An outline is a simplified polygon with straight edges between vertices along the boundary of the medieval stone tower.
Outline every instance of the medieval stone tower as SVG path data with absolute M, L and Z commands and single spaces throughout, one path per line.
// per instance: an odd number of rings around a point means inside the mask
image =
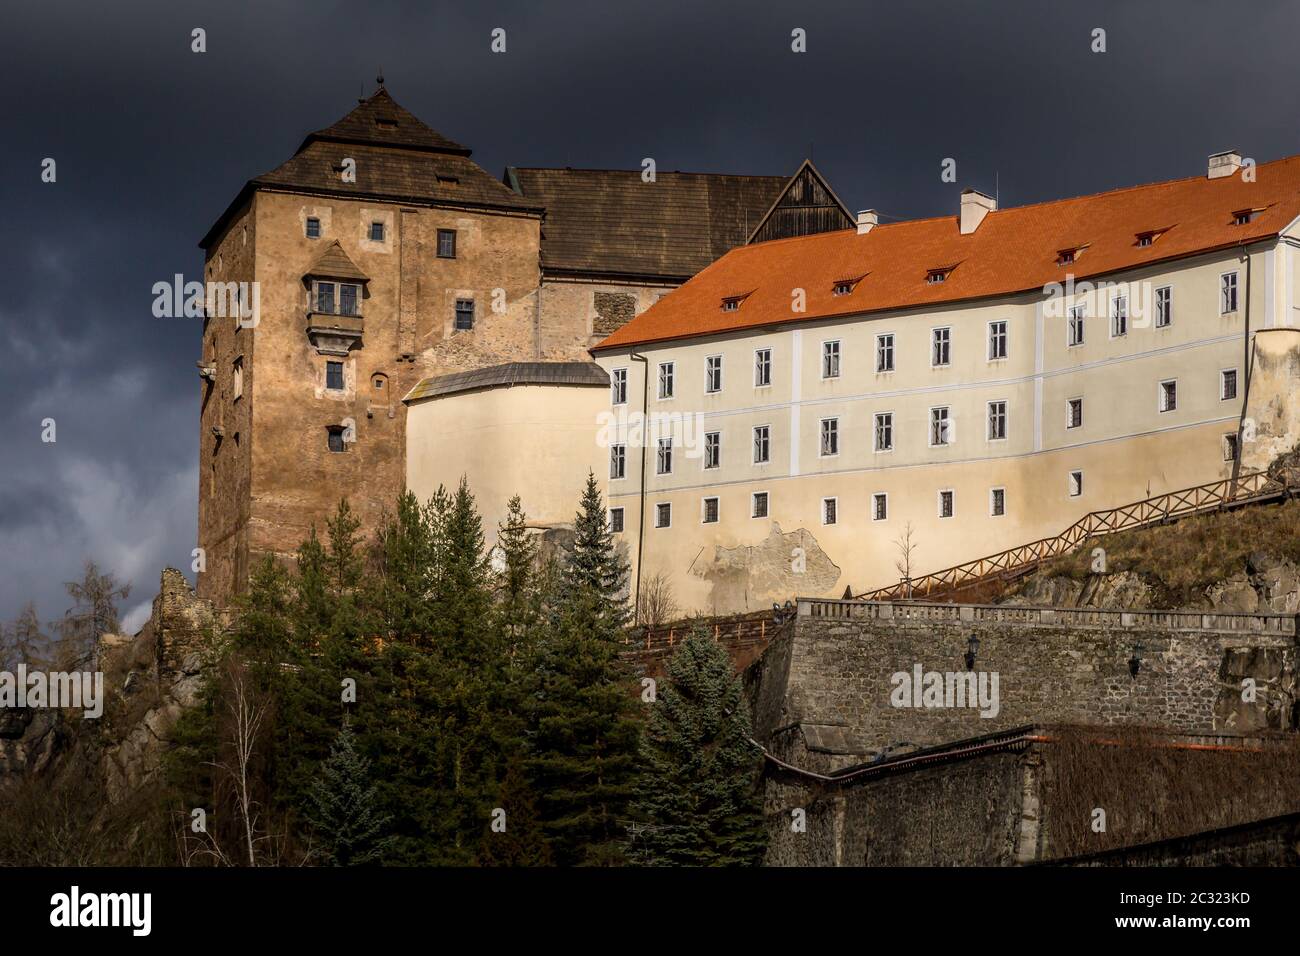
M 207 564 L 197 579 L 200 596 L 222 602 L 241 590 L 261 555 L 289 557 L 345 496 L 369 532 L 405 486 L 405 394 L 423 378 L 520 361 L 591 361 L 587 349 L 768 221 L 791 185 L 784 177 L 663 173 L 649 194 L 638 171 L 510 169 L 503 183 L 470 160 L 470 150 L 438 133 L 395 102 L 382 85 L 336 124 L 308 135 L 286 163 L 246 184 L 201 241 L 208 286 L 246 284 L 257 306 L 254 318 L 209 313 L 204 321 L 201 361 L 199 543 Z M 848 212 L 838 208 L 831 225 L 847 225 Z

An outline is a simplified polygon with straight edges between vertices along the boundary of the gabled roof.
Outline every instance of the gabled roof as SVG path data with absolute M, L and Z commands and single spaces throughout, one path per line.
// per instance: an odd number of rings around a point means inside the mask
M 338 240 L 334 240 L 305 275 L 320 278 L 349 279 L 365 282 L 369 282 L 369 277 L 360 270 L 347 255 Z
M 847 227 L 855 223 L 855 219 L 810 159 L 805 159 L 749 235 L 746 242 L 766 241 L 776 238 L 813 234 Z
M 514 362 L 495 366 L 425 378 L 415 385 L 402 401 L 408 403 L 477 389 L 521 385 L 556 385 L 605 387 L 609 385 L 608 373 L 600 366 L 592 362 Z
M 508 167 L 504 176 L 519 196 L 546 207 L 542 248 L 542 268 L 551 275 L 576 274 L 638 277 L 677 283 L 700 271 L 729 250 L 743 243 L 788 182 L 787 177 L 658 172 L 654 182 L 643 182 L 641 170 L 609 170 Z
M 291 158 L 274 169 L 247 182 L 198 245 L 206 250 L 220 235 L 228 222 L 258 189 L 303 191 L 319 195 L 334 195 L 355 199 L 505 210 L 540 216 L 542 205 L 523 198 L 473 162 L 468 149 L 434 131 L 396 103 L 382 87 L 335 124 L 308 135 Z M 341 175 L 344 158 L 355 160 L 355 182 L 344 182 Z
M 360 101 L 358 106 L 332 125 L 307 135 L 298 149 L 299 153 L 314 141 L 323 141 L 356 144 L 365 144 L 458 154 L 469 157 L 471 150 L 453 141 L 432 129 L 395 101 L 382 85 L 373 95 Z
M 879 225 L 862 235 L 853 229 L 738 247 L 595 346 L 599 350 L 841 316 L 938 305 L 1036 291 L 1073 275 L 1076 281 L 1274 237 L 1300 215 L 1300 156 L 1255 166 L 1255 182 L 1245 182 L 1240 174 L 1213 179 L 1200 176 L 990 212 L 971 235 L 961 235 L 957 215 Z M 1088 253 L 1066 267 L 1057 262 L 1059 249 L 1086 242 Z M 866 275 L 848 295 L 834 296 L 833 281 L 847 275 Z M 791 288 L 805 289 L 807 311 L 791 314 Z M 1233 210 L 1264 207 L 1248 224 L 1234 225 Z M 928 271 L 960 263 L 942 283 L 926 283 Z M 753 289 L 737 311 L 723 311 L 722 300 Z M 1139 233 L 1165 229 L 1149 246 L 1138 246 Z

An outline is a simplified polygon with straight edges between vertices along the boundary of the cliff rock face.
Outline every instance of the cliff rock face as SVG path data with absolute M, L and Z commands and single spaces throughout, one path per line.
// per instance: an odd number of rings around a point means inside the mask
M 98 665 L 104 676 L 102 717 L 91 719 L 81 713 L 47 709 L 0 711 L 0 792 L 19 781 L 39 776 L 76 775 L 99 782 L 110 805 L 120 803 L 157 775 L 171 729 L 185 708 L 195 705 L 201 689 L 204 650 L 212 636 L 230 624 L 228 614 L 215 611 L 209 602 L 197 600 L 182 573 L 169 567 L 162 572 L 161 586 L 149 620 L 136 636 L 105 635 L 100 638 Z

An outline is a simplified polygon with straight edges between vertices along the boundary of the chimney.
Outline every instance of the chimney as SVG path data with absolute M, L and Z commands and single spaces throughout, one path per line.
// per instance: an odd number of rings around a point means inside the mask
M 1209 155 L 1207 177 L 1212 179 L 1230 176 L 1239 171 L 1242 166 L 1242 157 L 1235 148 Z
M 878 224 L 878 214 L 876 210 L 872 209 L 862 210 L 857 213 L 857 234 L 862 235 L 868 233 Z
M 996 210 L 996 202 L 993 198 L 974 189 L 966 189 L 961 194 L 960 217 L 960 234 L 965 235 L 973 234 L 989 212 Z

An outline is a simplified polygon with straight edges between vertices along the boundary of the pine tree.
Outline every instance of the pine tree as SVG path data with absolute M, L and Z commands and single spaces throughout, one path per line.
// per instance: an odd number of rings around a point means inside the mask
M 392 842 L 384 833 L 390 818 L 380 810 L 376 786 L 372 779 L 370 762 L 359 751 L 357 738 L 345 718 L 328 758 L 321 765 L 310 792 L 311 806 L 310 818 L 323 845 L 324 858 L 335 866 L 356 866 L 379 861 Z
M 94 562 L 86 560 L 82 580 L 66 582 L 64 587 L 75 604 L 66 613 L 60 625 L 61 636 L 57 656 L 60 669 L 74 669 L 89 661 L 92 668 L 97 667 L 99 640 L 104 634 L 118 632 L 120 628 L 117 602 L 128 598 L 131 588 L 130 584 L 121 584 L 112 572 L 101 572 Z
M 759 864 L 765 847 L 765 829 L 757 783 L 761 767 L 761 754 L 750 742 L 750 717 L 741 686 L 726 652 L 698 628 L 670 659 L 666 679 L 653 706 L 641 749 L 645 768 L 633 810 L 641 822 L 636 839 L 636 858 L 653 865 L 728 866 Z

